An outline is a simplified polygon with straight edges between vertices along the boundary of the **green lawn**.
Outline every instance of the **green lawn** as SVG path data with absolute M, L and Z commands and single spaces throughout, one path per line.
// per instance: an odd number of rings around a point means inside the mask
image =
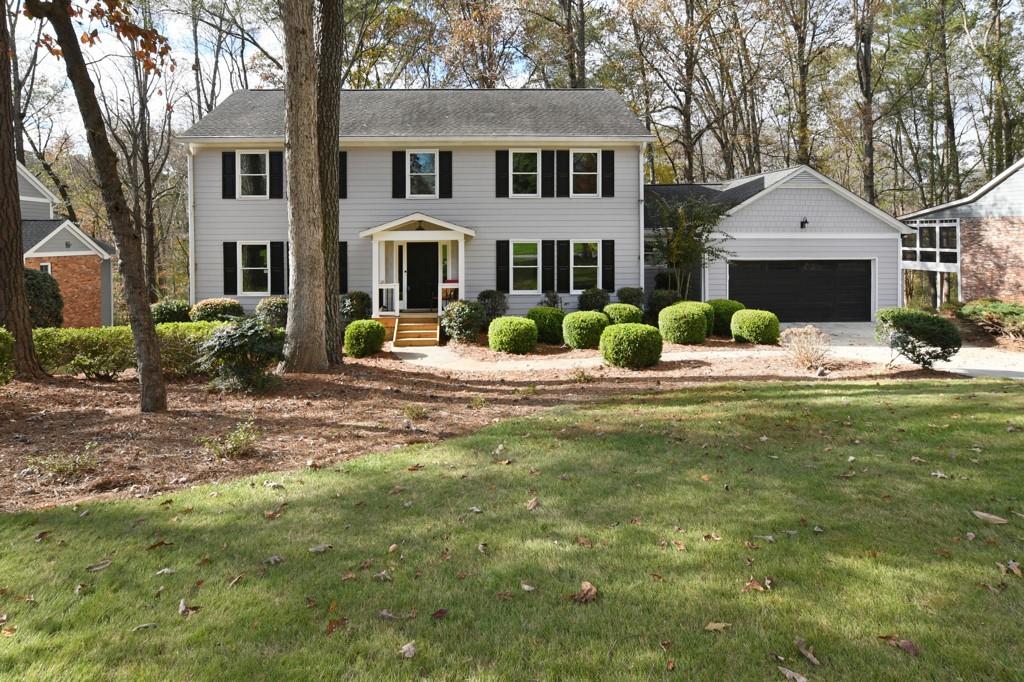
M 0 638 L 0 678 L 5 679 L 505 679 L 781 679 L 779 664 L 816 679 L 1017 679 L 1024 667 L 1024 578 L 1001 575 L 996 563 L 1024 559 L 1024 458 L 1024 384 L 992 381 L 888 383 L 726 384 L 584 408 L 564 409 L 494 426 L 471 436 L 364 458 L 332 469 L 263 476 L 141 501 L 90 504 L 0 517 L 0 611 L 15 634 Z M 912 641 L 921 652 L 916 658 L 878 639 L 890 633 Z M 568 601 L 583 580 L 600 591 L 595 604 Z M 822 661 L 818 669 L 801 657 L 792 642 L 802 636 Z M 750 577 L 774 579 L 770 592 L 741 591 Z M 1010 523 L 995 526 L 974 518 L 972 509 L 998 514 Z M 178 613 L 180 599 L 200 609 L 186 618 Z M 417 652 L 403 659 L 398 648 L 414 639 Z M 731 623 L 724 632 L 705 631 L 708 622 Z M 86 566 L 110 559 L 107 569 L 89 573 Z M 308 551 L 323 542 L 334 546 L 323 554 Z M 278 566 L 261 563 L 273 554 L 284 558 Z M 265 516 L 287 501 L 278 519 Z M 385 608 L 399 620 L 379 618 Z

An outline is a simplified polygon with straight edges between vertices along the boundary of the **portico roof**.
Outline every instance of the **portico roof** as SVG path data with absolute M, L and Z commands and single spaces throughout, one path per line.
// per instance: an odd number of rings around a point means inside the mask
M 474 238 L 475 233 L 473 229 L 461 226 L 423 213 L 417 212 L 362 231 L 358 234 L 362 238 L 370 237 L 394 230 L 423 228 L 424 225 L 454 232 Z

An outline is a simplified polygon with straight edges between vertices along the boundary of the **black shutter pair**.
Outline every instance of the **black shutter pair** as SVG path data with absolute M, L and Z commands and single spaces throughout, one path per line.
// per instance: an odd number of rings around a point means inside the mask
M 571 242 L 567 240 L 558 240 L 557 245 L 557 292 L 562 293 L 571 293 L 571 282 L 570 271 L 572 264 Z M 602 252 L 601 263 L 601 288 L 610 292 L 615 291 L 615 255 L 614 240 L 602 240 L 601 245 Z
M 541 290 L 545 292 L 555 290 L 559 293 L 571 293 L 570 271 L 572 254 L 570 240 L 542 240 L 541 245 Z M 495 265 L 496 281 L 495 286 L 496 290 L 506 293 L 510 292 L 510 240 L 498 240 L 496 244 L 496 260 Z M 601 244 L 602 256 L 601 288 L 611 292 L 615 290 L 615 255 L 614 240 L 603 240 Z
M 437 183 L 438 197 L 442 199 L 451 198 L 453 194 L 452 183 L 452 151 L 439 151 L 437 161 Z M 407 157 L 406 151 L 392 151 L 392 198 L 406 198 Z
M 510 194 L 510 162 L 510 151 L 500 149 L 495 152 L 495 197 L 500 198 L 508 198 Z M 544 150 L 540 152 L 541 174 L 541 197 L 555 197 L 555 150 Z
M 615 197 L 615 150 L 602 150 L 600 167 L 601 185 L 600 196 L 607 198 Z M 571 169 L 571 156 L 569 150 L 558 150 L 557 155 L 556 193 L 558 197 L 570 197 Z
M 282 241 L 271 241 L 270 246 L 269 260 L 270 280 L 270 294 L 275 295 L 284 295 L 286 288 L 286 243 Z M 223 260 L 223 294 L 228 295 L 238 295 L 238 259 L 237 242 L 223 242 L 222 246 Z
M 270 199 L 281 199 L 284 195 L 284 157 L 282 151 L 271 151 L 268 155 L 269 166 L 268 171 L 268 195 Z M 222 199 L 237 199 L 236 176 L 236 151 L 223 151 L 222 156 Z
M 339 151 L 338 160 L 338 192 L 339 199 L 347 199 L 347 152 L 343 151 Z
M 496 255 L 495 270 L 496 276 L 495 289 L 507 294 L 511 289 L 510 274 L 510 240 L 497 240 L 496 245 Z M 541 291 L 545 292 L 555 290 L 555 242 L 551 240 L 542 240 L 540 254 L 541 262 Z

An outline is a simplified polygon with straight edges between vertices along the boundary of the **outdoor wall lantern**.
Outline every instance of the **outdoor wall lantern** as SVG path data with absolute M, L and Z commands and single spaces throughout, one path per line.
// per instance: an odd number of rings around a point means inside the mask
M 809 224 L 809 220 L 805 217 L 800 221 L 800 229 L 803 230 L 807 229 L 807 228 Z

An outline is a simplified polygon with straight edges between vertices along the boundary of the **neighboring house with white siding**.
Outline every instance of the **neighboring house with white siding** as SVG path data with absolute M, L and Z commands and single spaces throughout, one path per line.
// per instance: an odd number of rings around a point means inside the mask
M 386 320 L 416 312 L 436 315 L 449 300 L 473 299 L 483 290 L 507 291 L 510 314 L 523 314 L 538 303 L 545 291 L 559 291 L 568 309 L 575 309 L 578 292 L 596 286 L 611 290 L 642 286 L 643 204 L 641 155 L 651 136 L 617 93 L 604 90 L 355 90 L 342 92 L 339 148 L 340 194 L 340 274 L 342 291 L 364 290 L 372 296 L 374 317 Z M 289 260 L 284 141 L 284 93 L 276 90 L 237 91 L 180 138 L 188 147 L 190 195 L 191 300 L 225 296 L 237 299 L 250 311 L 264 296 L 287 293 Z
M 748 307 L 771 310 L 786 322 L 873 321 L 877 309 L 901 304 L 900 237 L 911 230 L 894 218 L 806 165 L 791 168 L 717 183 L 694 185 L 652 185 L 647 187 L 648 234 L 658 228 L 658 204 L 692 199 L 715 203 L 727 208 L 718 229 L 728 237 L 723 247 L 731 253 L 725 260 L 707 263 L 701 272 L 700 297 L 704 300 L 726 298 L 738 300 Z

